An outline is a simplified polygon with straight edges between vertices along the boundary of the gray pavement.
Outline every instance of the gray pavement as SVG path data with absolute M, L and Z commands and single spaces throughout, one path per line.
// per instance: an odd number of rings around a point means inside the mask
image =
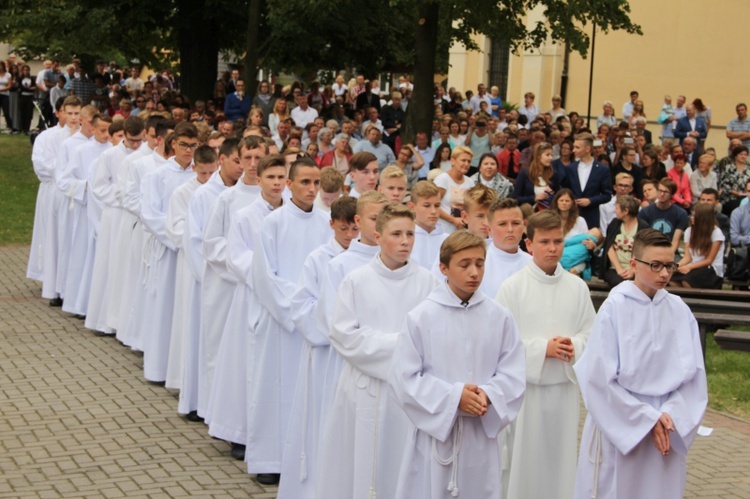
M 181 496 L 275 498 L 275 488 L 261 486 L 245 473 L 244 464 L 230 459 L 228 444 L 210 438 L 202 424 L 190 423 L 176 414 L 176 393 L 149 384 L 142 379 L 142 357 L 109 337 L 98 337 L 82 327 L 82 322 L 48 306 L 40 297 L 39 283 L 24 279 L 28 247 L 1 247 L 0 252 L 0 388 L 0 497 L 176 497 Z M 750 422 L 709 411 L 703 425 L 715 428 L 711 437 L 697 437 L 689 458 L 687 498 L 750 498 Z

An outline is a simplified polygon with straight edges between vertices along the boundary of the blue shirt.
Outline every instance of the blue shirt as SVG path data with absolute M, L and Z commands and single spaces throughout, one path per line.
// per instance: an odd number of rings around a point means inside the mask
M 734 246 L 739 246 L 742 242 L 750 246 L 750 204 L 747 203 L 737 208 L 731 213 L 730 224 L 730 232 L 731 244 Z

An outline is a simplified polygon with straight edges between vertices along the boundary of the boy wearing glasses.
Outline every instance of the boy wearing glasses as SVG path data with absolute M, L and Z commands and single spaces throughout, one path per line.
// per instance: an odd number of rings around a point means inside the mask
M 588 412 L 582 436 L 575 491 L 575 498 L 613 498 L 617 497 L 668 498 L 682 497 L 686 480 L 686 454 L 695 436 L 707 404 L 707 384 L 697 322 L 680 298 L 670 294 L 664 289 L 677 267 L 670 239 L 659 231 L 646 229 L 636 234 L 630 266 L 634 273 L 634 281 L 625 281 L 613 289 L 599 311 L 585 352 L 574 368 Z

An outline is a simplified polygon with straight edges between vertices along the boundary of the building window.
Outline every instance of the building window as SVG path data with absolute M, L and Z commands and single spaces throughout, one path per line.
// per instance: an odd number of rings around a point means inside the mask
M 507 96 L 508 76 L 510 57 L 510 50 L 508 44 L 492 39 L 491 42 L 490 57 L 489 86 L 498 86 L 500 97 L 505 101 Z

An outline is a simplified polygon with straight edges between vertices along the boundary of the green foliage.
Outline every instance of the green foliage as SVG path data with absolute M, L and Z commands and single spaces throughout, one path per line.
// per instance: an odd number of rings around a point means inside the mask
M 24 135 L 0 135 L 0 142 L 0 201 L 0 212 L 3 218 L 0 227 L 0 245 L 23 244 L 29 244 L 32 232 L 37 190 L 39 185 L 39 181 L 34 173 L 31 161 L 31 148 L 29 138 Z

